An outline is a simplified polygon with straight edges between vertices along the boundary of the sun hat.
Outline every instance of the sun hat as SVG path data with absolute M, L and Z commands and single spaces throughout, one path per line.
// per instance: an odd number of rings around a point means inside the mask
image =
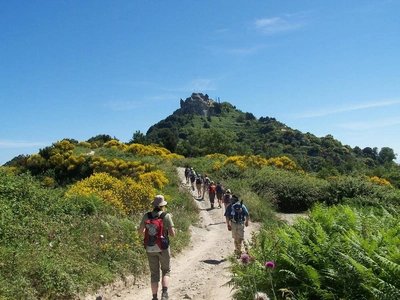
M 154 198 L 154 200 L 151 204 L 155 207 L 160 206 L 164 206 L 168 203 L 164 200 L 164 196 L 160 195 L 156 195 Z
M 226 193 L 231 193 L 231 191 L 232 190 L 228 189 L 227 188 Z

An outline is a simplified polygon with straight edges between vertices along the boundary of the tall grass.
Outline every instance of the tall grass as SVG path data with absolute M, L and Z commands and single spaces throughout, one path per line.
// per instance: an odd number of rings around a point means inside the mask
M 141 238 L 136 232 L 143 212 L 138 212 L 130 217 L 117 213 L 100 199 L 92 196 L 65 198 L 63 189 L 53 189 L 45 188 L 31 176 L 27 174 L 16 176 L 9 174 L 5 168 L 0 170 L 0 253 L 1 257 L 0 268 L 0 299 L 74 299 L 113 281 L 119 277 L 131 274 L 138 278 L 147 275 L 148 271 L 147 261 Z M 179 252 L 189 243 L 190 237 L 188 227 L 197 220 L 198 209 L 190 199 L 190 195 L 178 189 L 179 183 L 176 179 L 176 169 L 173 165 L 162 167 L 170 174 L 175 174 L 170 177 L 170 183 L 160 192 L 166 195 L 168 199 L 167 211 L 172 212 L 178 235 L 172 240 L 171 251 L 174 255 Z

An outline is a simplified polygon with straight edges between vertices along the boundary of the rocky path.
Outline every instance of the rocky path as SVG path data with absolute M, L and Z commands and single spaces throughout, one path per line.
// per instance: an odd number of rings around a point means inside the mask
M 190 228 L 192 236 L 190 246 L 177 256 L 172 259 L 171 277 L 169 287 L 169 300 L 189 299 L 224 300 L 231 299 L 232 292 L 230 287 L 225 284 L 229 281 L 229 274 L 227 270 L 229 263 L 226 258 L 233 252 L 233 241 L 230 233 L 227 229 L 223 214 L 223 209 L 210 209 L 210 205 L 207 194 L 204 200 L 196 200 L 197 191 L 193 191 L 193 199 L 197 204 L 200 210 L 200 219 L 199 226 Z M 124 287 L 117 283 L 100 291 L 96 295 L 86 298 L 85 300 L 93 299 L 100 300 L 118 299 L 125 300 L 151 300 L 151 293 L 149 279 L 145 283 L 135 284 L 129 283 Z M 245 240 L 250 239 L 251 232 L 258 229 L 259 225 L 251 222 L 245 231 Z M 183 168 L 178 170 L 182 182 L 182 186 L 190 190 L 190 186 L 185 183 Z

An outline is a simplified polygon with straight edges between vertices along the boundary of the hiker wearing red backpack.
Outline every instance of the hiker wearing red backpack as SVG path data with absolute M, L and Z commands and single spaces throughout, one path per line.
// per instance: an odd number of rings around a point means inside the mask
M 215 186 L 213 181 L 212 180 L 208 189 L 210 203 L 211 205 L 211 209 L 215 208 L 214 207 L 214 204 L 216 192 L 216 186 Z
M 151 288 L 153 297 L 152 300 L 158 300 L 158 296 L 157 298 L 160 279 L 160 268 L 162 275 L 161 279 L 162 287 L 162 296 L 161 300 L 168 300 L 168 288 L 170 276 L 170 258 L 169 237 L 175 237 L 174 224 L 170 213 L 162 211 L 167 203 L 162 195 L 156 195 L 152 203 L 153 207 L 153 211 L 146 213 L 142 218 L 138 231 L 139 235 L 144 235 L 144 246 L 145 246 L 151 274 Z

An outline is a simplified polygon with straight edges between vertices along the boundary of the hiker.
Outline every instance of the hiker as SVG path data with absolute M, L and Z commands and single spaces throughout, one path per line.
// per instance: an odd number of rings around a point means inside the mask
M 194 167 L 191 167 L 190 172 L 190 179 L 192 191 L 195 191 L 195 186 L 194 186 L 196 178 L 196 173 L 193 168 Z
M 153 297 L 152 300 L 158 300 L 158 297 L 157 297 L 160 279 L 160 268 L 162 275 L 161 281 L 162 285 L 162 296 L 161 300 L 168 300 L 168 288 L 171 268 L 170 265 L 170 249 L 168 245 L 168 248 L 157 252 L 148 252 L 150 247 L 146 247 L 146 251 L 150 269 L 151 277 L 151 288 Z M 162 220 L 164 236 L 175 237 L 174 225 L 171 214 L 162 212 L 167 203 L 162 195 L 156 195 L 152 203 L 153 207 L 153 211 L 145 214 L 142 219 L 138 231 L 139 235 L 145 235 L 146 239 L 146 221 L 149 220 L 149 213 L 153 219 L 163 215 Z
M 186 180 L 186 184 L 189 184 L 190 173 L 190 169 L 189 166 L 186 166 L 185 170 L 184 171 L 185 178 Z
M 232 200 L 231 190 L 229 189 L 227 189 L 225 194 L 223 196 L 223 202 L 225 207 L 225 211 L 230 204 L 231 204 Z
M 228 230 L 232 232 L 232 237 L 234 240 L 234 252 L 239 258 L 241 254 L 241 249 L 244 238 L 244 227 L 247 227 L 249 222 L 249 213 L 246 207 L 243 203 L 243 201 L 239 202 L 238 196 L 232 194 L 232 202 L 227 208 L 224 215 L 226 219 L 226 223 L 228 228 Z
M 197 174 L 196 183 L 196 187 L 198 195 L 198 198 L 202 199 L 203 194 L 202 191 L 203 182 L 203 178 L 202 178 L 200 173 Z
M 202 198 L 204 199 L 205 192 L 209 190 L 210 185 L 211 181 L 209 177 L 208 178 L 208 174 L 205 174 L 203 181 L 203 193 Z
M 208 189 L 208 193 L 211 207 L 212 210 L 214 207 L 214 203 L 216 192 L 216 186 L 215 186 L 213 181 L 212 180 Z M 221 208 L 221 205 L 219 205 L 219 208 Z
M 216 189 L 216 196 L 218 200 L 219 207 L 221 207 L 222 203 L 222 199 L 224 191 L 223 185 L 219 182 L 217 182 Z

